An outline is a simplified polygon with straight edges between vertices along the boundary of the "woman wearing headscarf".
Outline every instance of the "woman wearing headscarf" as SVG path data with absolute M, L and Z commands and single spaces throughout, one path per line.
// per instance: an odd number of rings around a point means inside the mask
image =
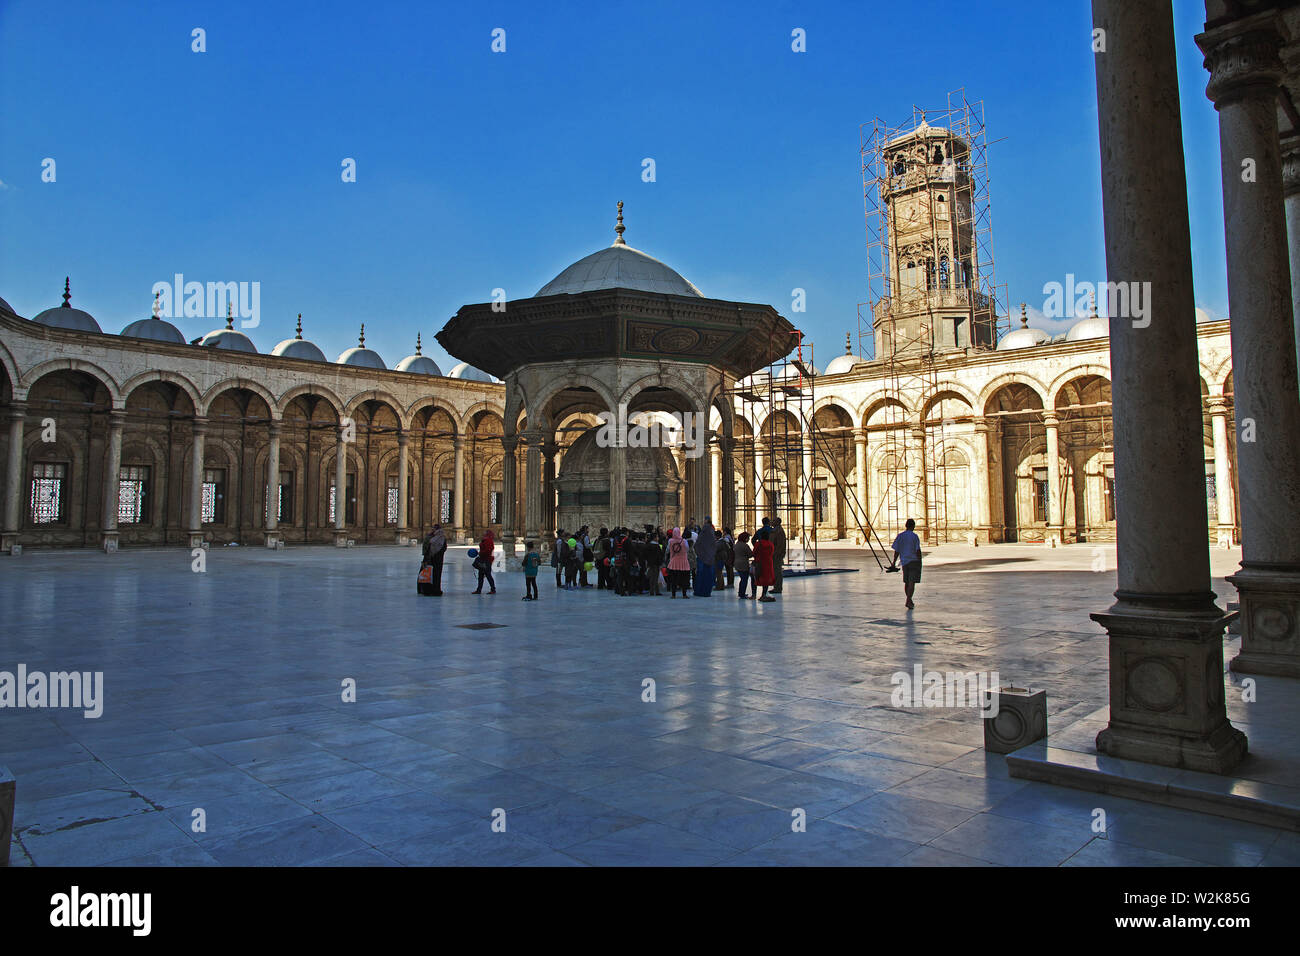
M 768 596 L 768 589 L 775 584 L 775 576 L 773 560 L 774 547 L 770 537 L 770 529 L 765 526 L 756 533 L 753 545 L 753 552 L 756 569 L 755 584 L 763 589 L 758 601 L 774 603 L 776 599 Z
M 707 515 L 705 521 L 697 537 L 695 544 L 697 560 L 697 571 L 695 583 L 695 596 L 700 597 L 711 596 L 714 580 L 717 546 L 717 533 L 710 519 Z
M 432 567 L 431 588 L 429 593 L 433 596 L 442 596 L 441 581 L 445 552 L 447 548 L 447 542 L 440 524 L 435 524 L 425 543 L 424 550 L 425 563 Z
M 494 538 L 490 529 L 485 532 L 479 546 L 479 552 L 475 559 L 475 566 L 478 571 L 478 585 L 474 594 L 480 594 L 485 578 L 490 586 L 490 594 L 496 594 L 495 583 L 492 574 L 492 567 L 494 547 Z
M 688 589 L 689 585 L 688 581 L 689 571 L 688 545 L 682 537 L 680 528 L 673 528 L 667 547 L 670 597 L 674 599 L 679 588 L 682 592 L 684 600 L 689 598 Z

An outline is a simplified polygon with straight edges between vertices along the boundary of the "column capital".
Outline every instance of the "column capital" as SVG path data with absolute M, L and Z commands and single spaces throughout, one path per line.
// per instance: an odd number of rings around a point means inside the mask
M 1205 93 L 1217 108 L 1250 95 L 1274 96 L 1285 71 L 1280 54 L 1285 37 L 1285 27 L 1276 11 L 1268 10 L 1209 30 L 1195 37 L 1197 45 L 1205 55 L 1203 65 L 1211 74 Z
M 397 435 L 397 439 L 399 447 L 403 447 L 409 445 L 410 435 L 410 431 L 406 429 L 399 429 Z
M 858 426 L 853 428 L 852 432 L 855 443 L 866 443 L 868 435 L 868 430 L 866 426 Z
M 25 402 L 17 401 L 11 401 L 6 408 L 6 417 L 12 422 L 21 422 L 25 420 L 27 410 L 27 406 Z
M 518 444 L 519 439 L 518 435 L 506 435 L 502 437 L 502 446 L 506 455 L 513 455 Z
M 1226 416 L 1227 412 L 1227 396 L 1219 395 L 1207 397 L 1206 402 L 1207 410 L 1211 416 Z
M 268 436 L 271 438 L 279 438 L 283 430 L 283 422 L 279 419 L 271 419 L 267 424 Z
M 464 447 L 465 441 L 463 434 L 458 433 L 453 436 L 453 447 L 455 451 L 462 451 Z
M 1300 134 L 1294 133 L 1281 140 L 1282 154 L 1282 181 L 1284 198 L 1289 198 L 1300 192 Z
M 991 424 L 988 418 L 980 416 L 973 419 L 973 430 L 978 434 L 987 434 L 991 429 Z
M 1042 417 L 1044 425 L 1049 428 L 1056 428 L 1059 424 L 1059 417 L 1055 411 L 1049 410 L 1044 412 Z
M 209 420 L 205 417 L 196 416 L 192 418 L 192 431 L 195 436 L 201 436 L 206 434 L 209 428 Z
M 108 419 L 110 428 L 115 428 L 119 429 L 123 427 L 127 417 L 127 410 L 115 408 L 109 410 Z

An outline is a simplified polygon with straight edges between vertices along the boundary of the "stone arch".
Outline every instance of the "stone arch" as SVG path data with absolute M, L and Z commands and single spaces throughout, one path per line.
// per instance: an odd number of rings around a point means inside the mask
M 855 408 L 851 402 L 837 395 L 829 395 L 817 399 L 808 413 L 815 418 L 816 414 L 824 408 L 829 407 L 836 407 L 843 411 L 849 419 L 852 427 L 861 427 L 862 421 L 858 416 L 859 409 Z
M 873 415 L 888 406 L 898 408 L 902 414 L 902 423 L 914 417 L 915 411 L 909 404 L 896 396 L 879 394 L 868 397 L 857 409 L 857 420 L 864 425 L 868 423 Z
M 1057 376 L 1052 382 L 1048 390 L 1048 399 L 1045 403 L 1046 408 L 1056 408 L 1059 403 L 1060 392 L 1074 380 L 1093 376 L 1103 379 L 1109 384 L 1111 380 L 1111 372 L 1109 367 L 1094 363 L 1088 363 L 1083 365 L 1074 366 Z
M 208 416 L 212 404 L 223 392 L 234 390 L 245 390 L 257 395 L 265 402 L 272 420 L 278 420 L 280 416 L 278 404 L 273 394 L 264 386 L 250 379 L 240 378 L 231 378 L 219 382 L 208 389 L 202 396 L 200 405 L 197 410 L 199 415 Z
M 403 427 L 407 430 L 413 429 L 419 413 L 429 409 L 428 421 L 432 419 L 434 415 L 442 411 L 450 421 L 452 429 L 456 436 L 461 435 L 461 425 L 460 416 L 450 404 L 444 402 L 433 396 L 425 396 L 413 402 L 404 410 L 407 424 Z
M 654 386 L 676 393 L 692 405 L 690 411 L 697 411 L 711 407 L 712 403 L 709 397 L 697 391 L 686 383 L 676 379 L 666 372 L 661 371 L 644 375 L 635 380 L 622 390 L 617 401 L 610 409 L 615 409 L 622 403 L 632 404 L 633 400 L 648 388 Z
M 541 421 L 545 417 L 543 411 L 556 395 L 570 387 L 588 387 L 604 401 L 608 410 L 616 411 L 619 404 L 606 384 L 591 376 L 575 371 L 570 371 L 558 375 L 546 389 L 534 396 L 528 407 L 531 420 Z
M 928 419 L 933 405 L 943 398 L 945 394 L 953 395 L 965 401 L 972 411 L 978 407 L 978 395 L 965 386 L 953 381 L 945 381 L 938 383 L 923 396 L 919 404 L 922 420 Z
M 0 368 L 3 368 L 7 378 L 12 387 L 16 389 L 19 385 L 20 377 L 17 364 L 7 346 L 0 340 Z
M 346 402 L 345 406 L 347 415 L 354 418 L 361 405 L 369 401 L 374 401 L 389 407 L 397 420 L 399 426 L 403 431 L 409 428 L 410 417 L 403 403 L 386 390 L 378 389 L 372 389 L 355 395 Z
M 188 395 L 196 414 L 201 405 L 202 399 L 198 388 L 185 376 L 165 370 L 153 370 L 135 375 L 122 385 L 121 392 L 123 397 L 122 402 L 124 406 L 136 390 L 142 386 L 158 381 L 166 382 L 177 386 Z
M 316 384 L 303 384 L 291 388 L 282 394 L 277 405 L 273 406 L 276 419 L 283 418 L 285 410 L 292 401 L 300 396 L 309 395 L 322 399 L 331 405 L 335 413 L 336 419 L 342 417 L 344 405 L 336 393 L 324 386 Z
M 1041 407 L 1047 408 L 1047 398 L 1050 390 L 1036 377 L 1020 371 L 1001 374 L 987 382 L 979 394 L 976 408 L 987 409 L 989 402 L 996 393 L 1007 385 L 1016 384 L 1022 385 L 1028 388 L 1037 395 Z
M 68 370 L 82 372 L 99 381 L 110 395 L 111 407 L 118 409 L 123 408 L 123 394 L 116 380 L 99 366 L 94 363 L 74 358 L 58 358 L 41 363 L 26 372 L 15 384 L 28 392 L 34 384 L 51 372 Z
M 459 421 L 453 420 L 457 427 L 460 434 L 467 435 L 475 431 L 473 420 L 481 412 L 489 412 L 501 420 L 504 429 L 506 423 L 505 410 L 502 405 L 485 400 L 470 405 L 461 415 Z

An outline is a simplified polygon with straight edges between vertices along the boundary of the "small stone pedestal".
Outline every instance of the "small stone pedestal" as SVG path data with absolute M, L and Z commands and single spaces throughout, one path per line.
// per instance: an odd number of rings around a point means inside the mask
M 13 776 L 6 767 L 0 765 L 0 866 L 7 867 L 10 861 L 10 849 L 12 840 L 15 803 L 16 782 Z
M 188 534 L 189 542 L 189 546 L 191 550 L 198 548 L 208 548 L 202 531 L 190 531 Z
M 334 545 L 338 548 L 345 548 L 350 546 L 350 540 L 346 532 L 336 531 L 334 534 Z
M 280 550 L 284 548 L 283 536 L 277 531 L 268 531 L 265 535 L 265 547 L 270 550 Z
M 1045 691 L 1032 692 L 1026 688 L 1002 687 L 997 690 L 986 692 L 985 705 L 990 712 L 996 707 L 995 715 L 983 718 L 984 746 L 986 752 L 1004 754 L 1009 753 L 1047 737 L 1047 708 Z
M 106 531 L 102 532 L 101 543 L 102 550 L 108 554 L 113 554 L 117 552 L 119 548 L 119 533 L 115 531 Z
M 1228 665 L 1234 673 L 1300 677 L 1300 575 L 1293 571 L 1244 567 L 1237 573 L 1226 579 L 1238 589 L 1240 600 L 1240 614 L 1238 629 L 1242 636 L 1241 651 Z
M 17 556 L 21 554 L 21 546 L 19 543 L 19 534 L 16 532 L 5 532 L 0 534 L 0 552 L 2 552 Z

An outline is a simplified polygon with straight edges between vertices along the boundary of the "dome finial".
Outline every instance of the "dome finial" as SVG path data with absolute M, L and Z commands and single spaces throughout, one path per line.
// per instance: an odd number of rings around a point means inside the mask
M 153 319 L 160 319 L 160 305 L 159 300 L 160 292 L 155 290 L 152 312 Z
M 1026 303 L 1020 303 L 1021 315 L 1021 322 L 1022 328 L 1028 328 L 1027 324 Z
M 851 344 L 851 333 L 846 332 L 846 348 L 845 355 L 852 355 Z
M 1089 305 L 1090 317 L 1094 318 L 1099 317 L 1096 308 L 1095 295 L 1091 290 L 1089 293 Z
M 415 354 L 418 355 L 422 354 L 421 351 L 422 346 L 421 343 L 421 333 L 417 331 L 417 344 Z
M 623 201 L 618 201 L 617 206 L 618 210 L 616 230 L 617 237 L 614 244 L 617 245 L 626 245 L 623 235 L 625 228 L 623 221 Z
M 228 300 L 227 307 L 226 328 L 229 330 L 233 330 L 233 304 L 231 300 Z
M 360 327 L 359 342 L 359 346 L 364 349 L 364 323 L 362 323 Z
M 302 339 L 302 322 L 301 324 L 302 314 L 298 312 L 297 317 L 296 332 L 295 339 L 300 340 Z
M 63 294 L 63 302 L 62 307 L 66 308 L 70 308 L 70 277 L 65 277 L 65 290 Z

